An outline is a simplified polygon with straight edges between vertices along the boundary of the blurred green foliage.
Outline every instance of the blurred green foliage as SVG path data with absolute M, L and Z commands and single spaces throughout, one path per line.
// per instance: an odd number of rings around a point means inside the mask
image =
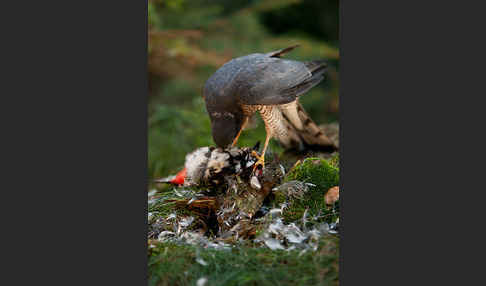
M 149 132 L 148 137 L 149 147 L 149 178 L 161 177 L 173 174 L 181 169 L 187 153 L 199 147 L 213 145 L 209 121 L 202 96 L 202 91 L 205 81 L 223 64 L 233 58 L 257 52 L 267 52 L 287 47 L 299 43 L 301 46 L 285 57 L 298 60 L 327 59 L 331 67 L 327 79 L 302 97 L 301 102 L 312 118 L 319 124 L 338 120 L 339 56 L 337 32 L 338 1 L 260 0 L 212 0 L 149 0 L 148 13 L 149 35 L 148 51 L 149 93 Z M 259 117 L 257 127 L 242 133 L 238 146 L 252 146 L 258 141 L 263 141 L 265 137 L 265 129 Z M 269 149 L 277 152 L 282 150 L 273 139 Z

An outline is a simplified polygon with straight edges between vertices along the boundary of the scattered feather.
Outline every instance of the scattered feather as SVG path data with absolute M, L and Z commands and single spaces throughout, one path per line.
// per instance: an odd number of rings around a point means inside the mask
M 198 279 L 196 285 L 199 286 L 205 286 L 208 280 L 206 277 L 202 277 Z
M 197 258 L 196 261 L 198 263 L 204 266 L 206 266 L 209 264 L 201 258 Z
M 264 242 L 269 248 L 273 250 L 280 249 L 285 249 L 277 239 L 271 238 L 267 238 L 269 239 L 265 239 Z
M 162 231 L 158 236 L 158 240 L 161 241 L 166 241 L 166 238 L 169 236 L 175 235 L 175 233 L 170 231 Z
M 260 190 L 261 189 L 261 185 L 257 177 L 256 176 L 252 176 L 250 182 L 251 186 L 256 189 Z
M 175 213 L 171 213 L 167 218 L 167 220 L 174 219 L 177 217 Z
M 300 181 L 296 180 L 292 180 L 292 181 L 287 182 L 273 189 L 275 191 L 281 191 L 285 193 L 288 197 L 296 199 L 303 199 L 304 194 L 308 191 L 308 183 L 304 183 Z
M 184 227 L 184 228 L 189 226 L 190 225 L 191 225 L 194 220 L 194 217 L 190 216 L 191 217 L 187 217 L 183 218 L 179 224 L 180 226 Z

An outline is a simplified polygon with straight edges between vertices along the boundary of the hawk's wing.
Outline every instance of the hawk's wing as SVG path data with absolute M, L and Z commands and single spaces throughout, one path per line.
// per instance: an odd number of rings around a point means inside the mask
M 239 85 L 238 96 L 241 103 L 249 105 L 276 105 L 288 103 L 296 100 L 298 96 L 306 92 L 321 81 L 327 66 L 324 61 L 317 61 L 303 62 L 281 59 L 274 55 L 281 55 L 286 49 L 278 51 L 262 55 L 262 57 L 255 60 L 255 62 L 249 65 L 239 73 L 238 78 Z
M 279 58 L 299 46 L 298 43 L 297 45 L 291 46 L 287 48 L 278 50 L 277 51 L 273 51 L 269 53 L 265 54 L 266 56 L 271 57 L 277 57 Z

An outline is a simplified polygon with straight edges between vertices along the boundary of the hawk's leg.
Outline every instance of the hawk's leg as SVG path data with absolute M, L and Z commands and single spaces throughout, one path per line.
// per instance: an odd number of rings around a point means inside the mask
M 268 146 L 270 138 L 272 137 L 272 132 L 270 128 L 269 128 L 267 124 L 265 124 L 266 130 L 266 137 L 264 147 L 262 153 L 262 155 L 258 155 L 256 151 L 252 151 L 252 155 L 258 159 L 253 168 L 253 172 L 258 169 L 258 166 L 261 166 L 261 170 L 263 170 L 265 164 L 264 159 L 266 150 Z
M 241 134 L 243 130 L 246 126 L 249 120 L 249 117 L 245 117 L 242 124 L 240 129 L 237 135 L 233 141 L 231 147 L 234 147 L 235 146 L 237 142 L 239 137 Z

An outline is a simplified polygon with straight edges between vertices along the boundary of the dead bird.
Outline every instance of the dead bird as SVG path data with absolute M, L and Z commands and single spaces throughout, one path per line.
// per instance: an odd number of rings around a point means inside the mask
M 189 186 L 213 184 L 219 184 L 224 182 L 226 176 L 233 176 L 237 175 L 250 182 L 251 168 L 257 161 L 259 159 L 253 155 L 251 148 L 237 148 L 235 147 L 226 149 L 211 147 L 202 147 L 186 155 L 185 167 L 186 173 L 184 184 L 185 186 Z

